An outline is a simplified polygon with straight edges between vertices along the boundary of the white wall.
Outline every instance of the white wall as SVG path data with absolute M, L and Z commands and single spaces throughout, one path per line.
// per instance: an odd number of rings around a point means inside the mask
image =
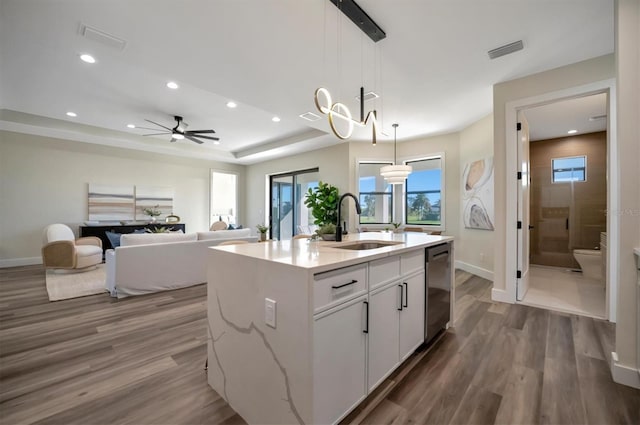
M 241 174 L 240 185 L 244 185 L 244 167 L 208 161 L 193 160 L 78 142 L 0 131 L 0 266 L 9 266 L 39 263 L 43 228 L 49 224 L 58 222 L 70 225 L 77 235 L 79 225 L 88 218 L 87 192 L 89 182 L 140 185 L 170 186 L 175 190 L 174 211 L 186 225 L 188 232 L 207 230 L 209 220 L 209 169 L 214 168 L 235 171 Z
M 268 185 L 268 176 L 270 175 L 302 170 L 318 167 L 320 180 L 338 187 L 340 194 L 349 191 L 349 168 L 348 164 L 349 154 L 349 148 L 348 143 L 341 143 L 330 147 L 307 152 L 302 154 L 272 160 L 261 163 L 246 166 L 246 189 L 244 196 L 246 208 L 243 222 L 244 226 L 254 228 L 258 224 L 267 222 L 268 198 L 269 194 Z
M 456 243 L 456 260 L 460 268 L 493 281 L 494 253 L 493 247 L 495 238 L 495 231 L 491 231 L 475 229 L 466 229 L 460 215 L 459 224 L 459 236 Z M 467 163 L 485 158 L 493 155 L 493 115 L 489 115 L 466 128 L 460 132 L 460 150 L 458 174 L 461 178 L 464 167 Z M 461 191 L 463 182 L 460 181 L 458 186 Z
M 640 388 L 640 378 L 636 371 L 640 368 L 638 351 L 638 340 L 640 333 L 637 320 L 638 310 L 638 292 L 636 264 L 632 251 L 634 247 L 640 247 L 640 188 L 637 184 L 640 180 L 640 172 L 638 166 L 640 162 L 640 133 L 638 127 L 640 120 L 640 108 L 638 96 L 640 89 L 640 3 L 636 0 L 618 0 L 616 10 L 616 67 L 617 89 L 617 124 L 618 162 L 616 169 L 619 174 L 619 211 L 611 211 L 619 216 L 620 236 L 618 241 L 610 241 L 618 245 L 619 261 L 617 266 L 619 271 L 618 297 L 616 335 L 616 352 L 619 360 L 614 365 L 613 372 L 614 380 Z

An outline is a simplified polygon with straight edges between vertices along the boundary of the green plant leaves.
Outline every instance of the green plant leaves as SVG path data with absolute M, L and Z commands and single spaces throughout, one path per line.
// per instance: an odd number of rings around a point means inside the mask
M 319 181 L 318 185 L 315 189 L 309 188 L 304 201 L 305 205 L 310 209 L 315 220 L 314 224 L 322 226 L 322 225 L 331 223 L 333 224 L 337 223 L 337 212 L 339 196 L 338 188 L 330 184 Z

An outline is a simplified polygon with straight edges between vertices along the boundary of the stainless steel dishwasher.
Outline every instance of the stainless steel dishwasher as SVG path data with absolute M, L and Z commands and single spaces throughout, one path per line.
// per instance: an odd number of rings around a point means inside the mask
M 426 289 L 425 294 L 426 298 L 425 303 L 425 343 L 429 343 L 441 331 L 445 329 L 447 324 L 450 320 L 451 292 L 451 260 L 452 248 L 451 243 L 445 243 L 426 248 L 426 274 L 425 279 Z

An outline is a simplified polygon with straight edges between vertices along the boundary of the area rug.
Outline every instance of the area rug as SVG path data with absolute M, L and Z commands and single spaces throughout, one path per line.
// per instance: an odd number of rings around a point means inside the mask
M 51 270 L 47 270 L 46 275 L 46 287 L 50 301 L 55 301 L 98 294 L 107 292 L 105 281 L 106 277 L 104 264 L 99 264 L 95 269 L 83 272 L 65 273 L 55 272 Z

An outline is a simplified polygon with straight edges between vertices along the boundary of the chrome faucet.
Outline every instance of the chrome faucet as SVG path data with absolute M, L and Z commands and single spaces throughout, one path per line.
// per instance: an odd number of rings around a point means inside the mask
M 341 214 L 341 206 L 342 202 L 345 197 L 349 196 L 354 199 L 357 214 L 361 214 L 361 207 L 358 200 L 354 194 L 348 192 L 343 194 L 340 198 L 338 203 L 337 216 L 337 221 L 335 241 L 342 241 L 342 227 L 340 226 Z

